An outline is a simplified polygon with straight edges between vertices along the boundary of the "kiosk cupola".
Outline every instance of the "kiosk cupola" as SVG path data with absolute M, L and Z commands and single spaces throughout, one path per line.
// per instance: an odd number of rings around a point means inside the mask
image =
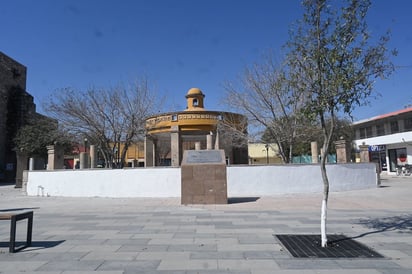
M 185 111 L 194 111 L 205 110 L 204 107 L 204 98 L 205 96 L 199 88 L 191 88 L 188 92 L 186 96 L 185 96 L 187 100 L 187 107 Z

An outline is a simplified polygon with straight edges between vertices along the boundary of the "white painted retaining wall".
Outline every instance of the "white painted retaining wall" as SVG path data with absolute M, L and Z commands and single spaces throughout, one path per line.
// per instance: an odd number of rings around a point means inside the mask
M 42 195 L 76 197 L 181 197 L 181 168 L 137 168 L 135 169 L 112 169 L 38 171 L 29 171 L 26 189 L 29 196 Z M 231 166 L 227 168 L 228 197 L 237 197 L 266 196 L 293 193 L 306 193 L 321 192 L 323 188 L 319 165 L 272 165 L 270 166 Z M 360 189 L 375 188 L 378 183 L 375 164 L 364 163 L 362 164 L 340 164 L 327 166 L 328 174 L 330 181 L 330 190 L 334 192 Z

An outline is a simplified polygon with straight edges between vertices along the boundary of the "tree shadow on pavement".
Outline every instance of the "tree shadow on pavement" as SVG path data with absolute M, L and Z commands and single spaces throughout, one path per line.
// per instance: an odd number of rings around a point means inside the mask
M 383 218 L 365 219 L 361 219 L 356 223 L 367 227 L 368 228 L 373 229 L 373 231 L 367 232 L 351 238 L 353 239 L 360 238 L 372 234 L 381 233 L 385 232 L 392 231 L 400 233 L 412 233 L 412 214 L 407 214 L 403 215 Z

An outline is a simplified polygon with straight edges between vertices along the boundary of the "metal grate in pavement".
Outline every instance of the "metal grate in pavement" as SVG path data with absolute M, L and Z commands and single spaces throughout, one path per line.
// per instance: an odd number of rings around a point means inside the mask
M 321 239 L 320 235 L 300 235 L 287 234 L 283 235 L 274 235 L 289 252 L 294 258 L 384 258 L 382 255 L 374 251 L 368 247 L 344 235 L 328 235 L 328 246 L 325 248 L 321 247 Z

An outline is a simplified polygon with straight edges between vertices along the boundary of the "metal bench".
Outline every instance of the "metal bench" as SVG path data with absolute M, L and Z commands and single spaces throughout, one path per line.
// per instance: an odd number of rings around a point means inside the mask
M 16 213 L 10 212 L 0 213 L 0 220 L 11 220 L 10 232 L 10 236 L 9 253 L 13 253 L 20 250 L 25 248 L 31 245 L 32 239 L 33 214 L 33 211 L 28 211 L 24 212 Z M 22 220 L 27 218 L 27 233 L 26 244 L 23 246 L 16 249 L 16 235 L 17 221 Z

